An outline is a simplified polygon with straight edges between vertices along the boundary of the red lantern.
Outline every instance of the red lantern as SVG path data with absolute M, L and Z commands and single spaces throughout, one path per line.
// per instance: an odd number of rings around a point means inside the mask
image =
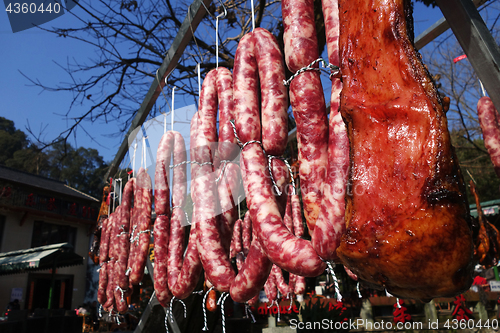
M 35 197 L 33 193 L 30 193 L 27 198 L 25 202 L 26 207 L 27 206 L 31 206 L 30 207 L 35 205 Z
M 51 211 L 55 209 L 56 207 L 55 202 L 55 198 L 50 198 L 47 204 L 47 209 Z
M 76 210 L 77 206 L 76 203 L 74 203 L 72 204 L 71 205 L 69 210 L 69 214 L 72 215 L 76 216 Z

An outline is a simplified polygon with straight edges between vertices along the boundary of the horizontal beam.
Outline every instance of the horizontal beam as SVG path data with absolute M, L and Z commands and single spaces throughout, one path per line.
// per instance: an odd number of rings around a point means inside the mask
M 498 94 L 498 87 L 500 87 L 500 49 L 487 27 L 473 3 L 469 0 L 436 0 L 436 1 L 473 68 L 483 85 L 496 108 L 500 110 L 500 94 Z

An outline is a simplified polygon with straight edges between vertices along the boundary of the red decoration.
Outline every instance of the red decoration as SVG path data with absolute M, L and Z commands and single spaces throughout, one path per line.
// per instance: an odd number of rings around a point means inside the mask
M 28 206 L 34 206 L 35 204 L 35 197 L 33 193 L 30 193 L 27 198 L 25 202 L 25 205 Z
M 76 203 L 72 203 L 74 204 L 71 204 L 69 211 L 69 214 L 72 215 L 76 216 Z
M 453 318 L 458 320 L 459 321 L 465 320 L 468 321 L 468 320 L 473 318 L 472 313 L 465 305 L 465 298 L 462 294 L 460 295 L 455 297 L 455 301 L 454 302 L 455 308 L 452 314 Z
M 83 206 L 82 209 L 82 217 L 86 218 L 87 216 L 88 218 L 87 214 L 88 216 L 90 212 L 90 208 L 89 210 L 86 206 Z
M 55 209 L 56 207 L 55 202 L 55 198 L 50 198 L 47 204 L 47 209 L 51 211 Z
M 394 318 L 394 322 L 397 323 L 399 322 L 404 323 L 410 321 L 411 321 L 411 315 L 407 313 L 406 314 L 407 309 L 404 305 L 403 307 L 404 301 L 400 299 L 399 299 L 397 303 L 394 304 L 395 309 L 393 313 Z

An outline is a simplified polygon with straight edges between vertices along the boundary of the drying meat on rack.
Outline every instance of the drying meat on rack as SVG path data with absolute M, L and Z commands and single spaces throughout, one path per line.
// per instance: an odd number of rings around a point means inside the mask
M 346 230 L 337 253 L 342 262 L 362 280 L 383 286 L 392 294 L 403 298 L 430 299 L 435 297 L 456 295 L 468 289 L 472 282 L 472 270 L 473 242 L 464 183 L 450 140 L 445 112 L 435 86 L 412 44 L 411 9 L 409 1 L 397 0 L 383 1 L 339 0 L 340 24 L 340 53 L 343 88 L 341 95 L 341 113 L 346 123 L 350 145 L 350 161 L 349 182 L 346 198 Z

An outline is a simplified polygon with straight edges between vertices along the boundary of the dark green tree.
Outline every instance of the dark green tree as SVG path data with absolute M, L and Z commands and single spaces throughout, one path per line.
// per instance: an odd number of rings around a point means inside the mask
M 32 144 L 24 132 L 16 128 L 14 122 L 1 116 L 0 118 L 0 148 L 0 164 L 11 168 L 35 174 L 40 174 L 46 165 L 45 156 L 36 145 Z
M 61 141 L 52 146 L 46 153 L 49 167 L 47 168 L 45 176 L 65 182 L 67 185 L 100 199 L 104 183 L 104 177 L 108 166 L 99 154 L 97 150 L 90 148 L 85 148 L 81 147 L 77 149 L 73 148 L 70 144 L 65 144 Z

